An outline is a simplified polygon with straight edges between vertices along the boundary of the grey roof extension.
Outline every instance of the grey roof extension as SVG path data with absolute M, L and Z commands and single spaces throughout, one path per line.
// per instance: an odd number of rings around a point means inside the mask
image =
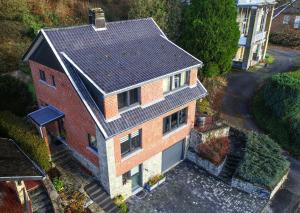
M 176 108 L 184 105 L 192 101 L 205 97 L 208 93 L 200 82 L 197 83 L 197 86 L 192 88 L 188 87 L 182 89 L 172 94 L 165 96 L 165 99 L 159 102 L 144 108 L 138 107 L 129 111 L 122 113 L 121 117 L 109 122 L 106 121 L 103 115 L 93 100 L 90 94 L 87 90 L 84 84 L 80 78 L 77 73 L 78 72 L 71 64 L 64 60 L 72 79 L 75 83 L 79 91 L 82 95 L 84 99 L 88 104 L 93 112 L 99 120 L 102 126 L 108 137 L 110 137 L 134 127 L 145 122 L 155 118 L 172 110 Z
M 43 126 L 51 122 L 61 118 L 64 117 L 64 113 L 54 107 L 49 105 L 49 106 L 44 107 L 33 112 L 27 115 L 35 123 L 39 126 Z
M 96 31 L 92 25 L 65 28 L 45 29 L 44 31 L 58 53 L 64 52 L 80 69 L 86 75 L 105 93 L 109 93 L 150 80 L 173 73 L 180 70 L 195 66 L 201 66 L 202 62 L 197 59 L 186 52 L 167 39 L 152 18 L 144 19 L 115 22 L 108 22 L 106 29 Z

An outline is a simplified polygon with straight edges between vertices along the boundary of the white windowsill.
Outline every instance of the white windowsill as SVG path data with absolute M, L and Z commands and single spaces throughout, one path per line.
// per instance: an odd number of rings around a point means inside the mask
M 56 89 L 56 86 L 51 85 L 47 83 L 47 82 L 40 79 L 39 82 L 45 85 L 54 89 Z
M 167 133 L 164 135 L 163 134 L 163 139 L 165 139 L 169 137 L 173 134 L 174 134 L 179 131 L 180 131 L 188 126 L 187 122 L 186 124 L 182 125 L 176 129 L 172 131 Z
M 127 155 L 121 159 L 121 162 L 125 161 L 134 156 L 143 151 L 143 149 L 141 148 L 139 149 L 138 149 L 131 153 Z
M 93 149 L 88 146 L 85 148 L 95 155 L 98 156 L 98 152 L 97 152 Z

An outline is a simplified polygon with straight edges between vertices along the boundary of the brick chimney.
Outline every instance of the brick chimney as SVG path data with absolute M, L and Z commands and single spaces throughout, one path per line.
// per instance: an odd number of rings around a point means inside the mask
M 106 23 L 103 9 L 101 8 L 91 8 L 93 9 L 89 9 L 89 23 L 93 25 L 96 29 L 105 29 L 106 27 Z

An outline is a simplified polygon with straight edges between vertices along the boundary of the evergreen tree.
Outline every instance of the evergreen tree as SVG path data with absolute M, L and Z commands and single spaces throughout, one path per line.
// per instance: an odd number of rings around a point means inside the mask
M 207 77 L 211 77 L 223 74 L 229 72 L 231 68 L 232 60 L 237 51 L 240 34 L 237 22 L 237 9 L 235 0 L 192 0 L 191 4 L 186 6 L 183 17 L 184 22 L 183 27 L 183 32 L 180 40 L 185 49 L 204 62 L 203 75 Z
M 142 18 L 152 17 L 167 36 L 172 40 L 177 40 L 179 37 L 179 30 L 182 14 L 182 5 L 180 0 L 131 0 L 130 7 L 129 15 L 129 19 L 133 19 Z

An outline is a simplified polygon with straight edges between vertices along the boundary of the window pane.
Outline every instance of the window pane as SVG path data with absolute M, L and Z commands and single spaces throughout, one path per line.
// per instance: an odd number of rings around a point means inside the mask
M 163 92 L 165 93 L 170 91 L 170 77 L 166 78 L 163 80 Z
M 181 85 L 179 86 L 184 86 L 186 84 L 186 80 L 187 72 L 183 72 L 181 75 L 181 82 L 180 80 Z
M 130 142 L 128 141 L 121 143 L 121 154 L 122 156 L 128 154 L 130 151 Z
M 52 77 L 52 85 L 55 86 L 56 86 L 55 79 L 53 75 Z
M 138 89 L 137 88 L 129 91 L 130 95 L 130 105 L 134 104 L 139 102 L 138 93 Z
M 181 76 L 182 75 L 178 74 L 174 76 L 173 88 L 175 89 L 180 87 L 180 80 Z
M 131 139 L 131 151 L 137 150 L 136 149 L 141 147 L 140 138 L 140 136 L 138 135 L 134 137 Z
M 188 110 L 184 109 L 180 111 L 179 123 L 182 124 L 186 123 L 187 117 L 187 111 Z
M 172 113 L 171 120 L 171 129 L 176 128 L 178 125 L 178 113 L 174 113 L 173 115 Z
M 169 118 L 171 117 L 167 117 L 163 119 L 163 133 L 165 133 L 169 131 L 170 131 L 170 119 Z
M 93 149 L 97 151 L 98 150 L 97 147 L 97 142 L 96 137 L 89 134 L 88 133 L 89 145 L 92 149 Z
M 118 108 L 120 109 L 124 107 L 128 106 L 127 101 L 127 94 L 129 93 L 125 92 L 123 93 L 118 94 Z

